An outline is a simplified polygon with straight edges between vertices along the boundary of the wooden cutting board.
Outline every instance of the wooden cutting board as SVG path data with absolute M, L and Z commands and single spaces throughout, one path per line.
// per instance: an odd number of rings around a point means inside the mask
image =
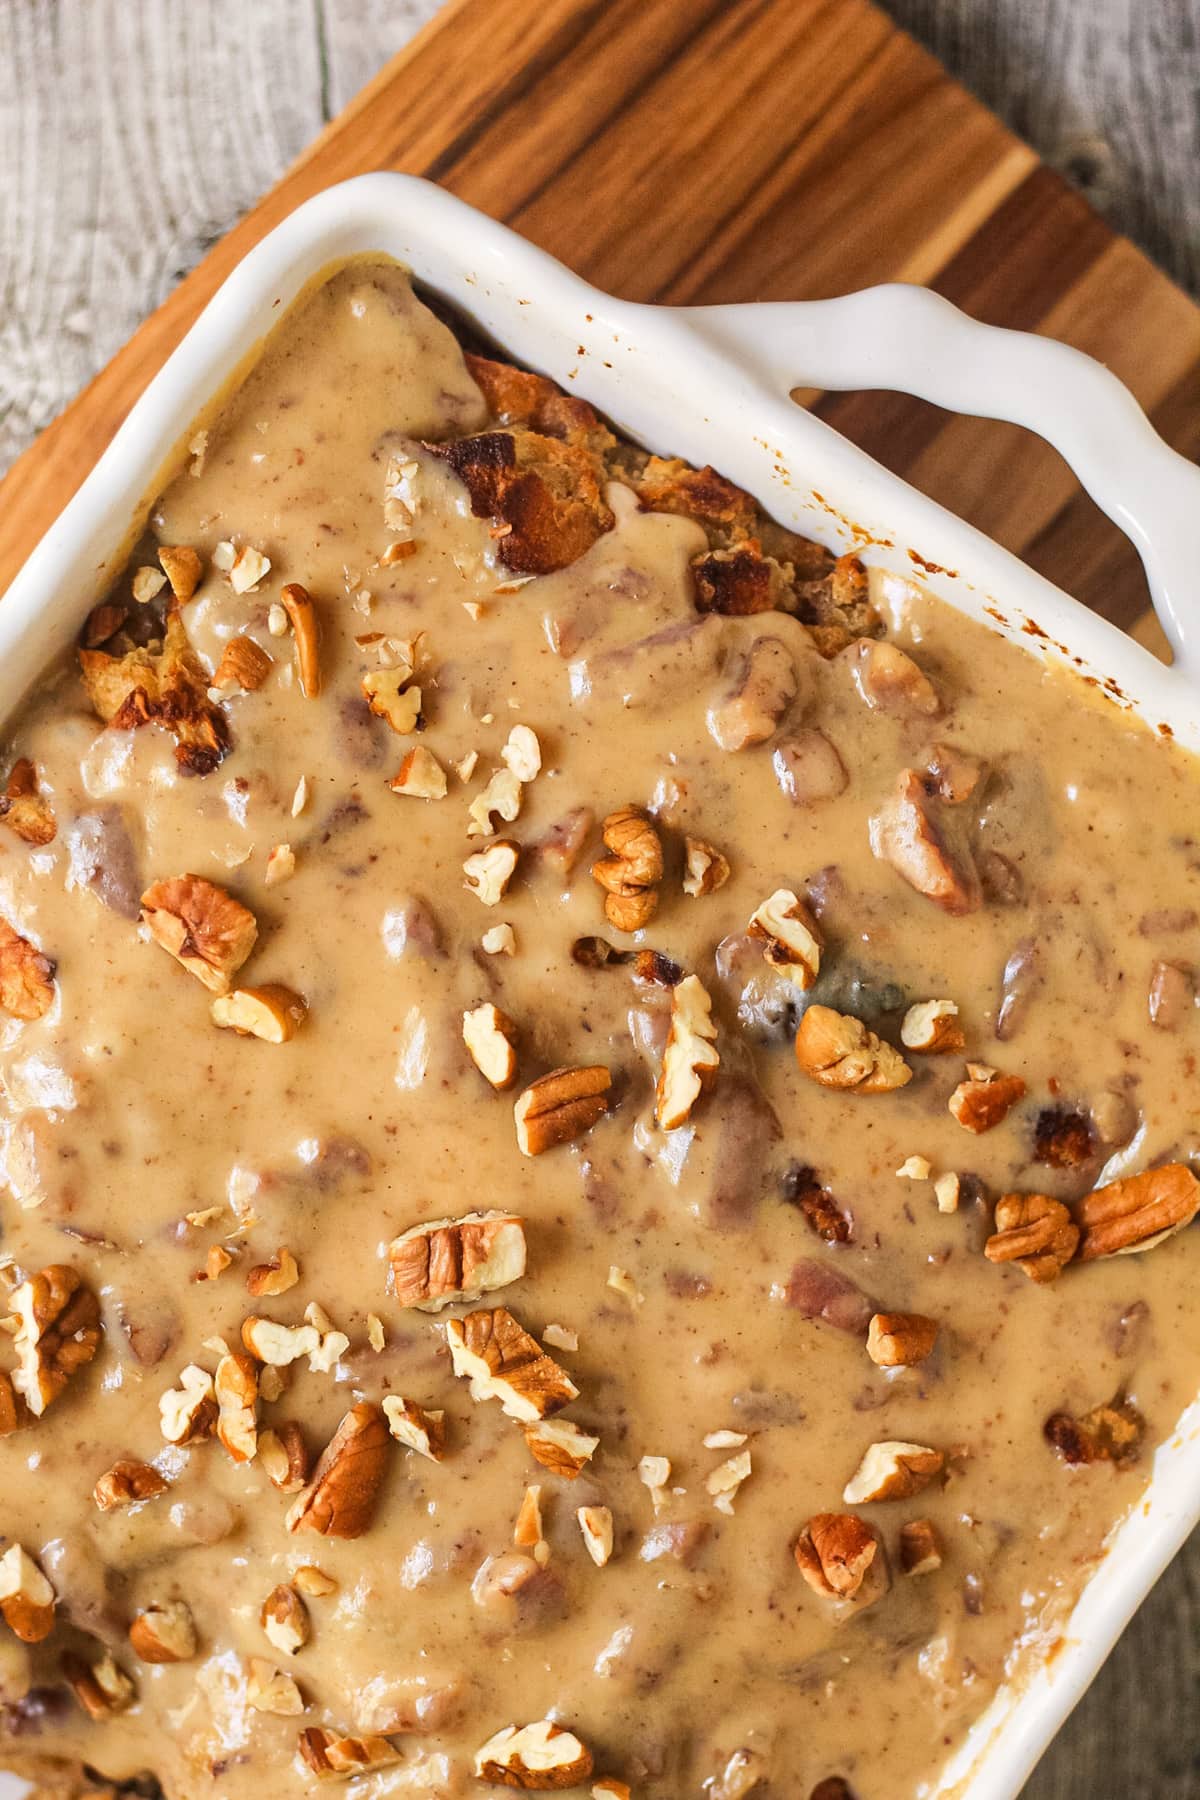
M 699 302 L 820 297 L 886 279 L 926 282 L 983 320 L 1058 336 L 1105 360 L 1128 382 L 1167 439 L 1189 454 L 1200 446 L 1200 310 L 867 0 L 452 0 L 327 129 L 265 199 L 216 247 L 0 483 L 2 590 L 220 280 L 256 239 L 309 194 L 355 173 L 386 166 L 430 176 L 532 238 L 599 285 L 630 299 Z M 866 394 L 812 397 L 816 411 L 892 468 L 987 531 L 1058 583 L 1148 641 L 1158 643 L 1136 554 L 1086 497 L 1053 451 L 1015 428 L 954 417 L 908 398 Z

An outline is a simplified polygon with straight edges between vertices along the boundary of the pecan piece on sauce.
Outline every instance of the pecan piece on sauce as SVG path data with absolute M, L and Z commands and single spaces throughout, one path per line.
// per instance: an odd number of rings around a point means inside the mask
M 63 1391 L 73 1376 L 96 1356 L 102 1333 L 99 1303 L 93 1291 L 70 1265 L 51 1265 L 13 1289 L 9 1304 L 19 1324 L 13 1340 L 20 1364 L 12 1377 L 12 1385 L 33 1415 L 40 1416 Z
M 793 1555 L 801 1574 L 810 1587 L 823 1596 L 847 1599 L 858 1593 L 880 1548 L 878 1534 L 855 1514 L 821 1513 L 810 1518 L 795 1541 Z
M 1014 1261 L 1031 1280 L 1043 1285 L 1053 1281 L 1075 1254 L 1081 1235 L 1066 1205 L 1044 1194 L 1013 1194 L 1004 1195 L 997 1203 L 995 1213 L 995 1232 L 984 1245 L 985 1256 L 992 1262 Z
M 525 1155 L 533 1156 L 580 1137 L 593 1127 L 608 1109 L 611 1074 L 605 1066 L 561 1067 L 539 1078 L 523 1091 L 513 1107 L 518 1146 Z
M 346 1413 L 319 1459 L 311 1479 L 286 1515 L 289 1532 L 309 1530 L 328 1536 L 351 1539 L 362 1535 L 373 1521 L 385 1470 L 390 1440 L 386 1419 L 378 1407 L 367 1402 L 359 1402 Z
M 1111 1402 L 1100 1405 L 1077 1417 L 1064 1411 L 1052 1415 L 1045 1421 L 1044 1434 L 1048 1442 L 1065 1462 L 1071 1465 L 1085 1465 L 1103 1461 L 1124 1468 L 1137 1460 L 1145 1430 L 1145 1420 L 1128 1399 L 1120 1394 Z
M 1200 1208 L 1200 1183 L 1184 1163 L 1171 1163 L 1152 1168 L 1097 1189 L 1077 1204 L 1076 1215 L 1081 1233 L 1078 1256 L 1081 1262 L 1117 1254 L 1147 1251 L 1192 1222 Z
M 896 1090 L 910 1082 L 913 1073 L 898 1051 L 856 1018 L 821 1005 L 810 1005 L 803 1014 L 795 1041 L 795 1053 L 802 1071 L 821 1085 L 868 1096 Z
M 603 841 L 610 854 L 592 864 L 592 876 L 605 891 L 604 910 L 608 921 L 618 930 L 631 933 L 645 926 L 658 908 L 658 887 L 664 872 L 662 844 L 656 828 L 645 811 L 635 805 L 627 805 L 608 815 L 602 825 Z

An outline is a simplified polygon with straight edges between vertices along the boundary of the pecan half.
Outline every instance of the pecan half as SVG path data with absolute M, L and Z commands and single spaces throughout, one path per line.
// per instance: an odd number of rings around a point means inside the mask
M 578 1389 L 567 1374 L 505 1308 L 475 1312 L 447 1323 L 445 1330 L 455 1374 L 469 1379 L 471 1395 L 477 1401 L 492 1398 L 499 1400 L 506 1414 L 524 1424 L 532 1424 L 558 1411 L 578 1397 Z
M 30 1022 L 43 1017 L 53 1002 L 55 963 L 0 917 L 0 1008 L 23 1021 Z
M 868 1326 L 867 1351 L 872 1360 L 881 1367 L 912 1366 L 924 1360 L 932 1353 L 938 1334 L 937 1322 L 923 1315 L 906 1313 L 875 1313 Z
M 794 1557 L 801 1574 L 810 1587 L 823 1596 L 847 1599 L 858 1593 L 880 1548 L 878 1536 L 871 1526 L 853 1514 L 822 1513 L 813 1516 L 803 1528 L 793 1547 Z
M 634 932 L 644 926 L 655 913 L 658 903 L 657 885 L 662 880 L 664 866 L 661 840 L 655 827 L 643 809 L 630 804 L 610 814 L 603 820 L 602 837 L 610 855 L 592 864 L 592 877 L 605 889 L 604 912 L 610 923 L 619 931 Z
M 521 1727 L 510 1725 L 498 1732 L 474 1754 L 474 1771 L 476 1778 L 490 1784 L 530 1791 L 547 1791 L 576 1787 L 593 1773 L 593 1756 L 572 1732 L 547 1719 Z
M 34 846 L 44 846 L 53 840 L 56 834 L 56 820 L 50 803 L 39 791 L 35 766 L 29 758 L 21 758 L 14 764 L 0 800 L 0 820 L 22 840 Z
M 1088 1261 L 1112 1255 L 1147 1251 L 1192 1222 L 1200 1208 L 1200 1183 L 1185 1164 L 1173 1163 L 1150 1169 L 1099 1188 L 1081 1201 L 1075 1212 L 1081 1230 L 1079 1261 Z
M 525 1275 L 526 1243 L 522 1219 L 512 1214 L 491 1212 L 468 1214 L 459 1219 L 438 1220 L 414 1226 L 392 1241 L 388 1249 L 391 1289 L 400 1305 L 435 1312 L 452 1303 L 477 1300 L 485 1293 L 508 1285 Z
M 34 1416 L 40 1416 L 63 1391 L 72 1377 L 95 1357 L 100 1344 L 102 1329 L 98 1299 L 76 1271 L 68 1265 L 51 1265 L 13 1289 L 9 1304 L 19 1324 L 13 1342 L 20 1362 L 11 1382 Z
M 997 1203 L 995 1214 L 995 1233 L 985 1242 L 984 1253 L 993 1262 L 1014 1261 L 1031 1280 L 1043 1284 L 1053 1281 L 1075 1254 L 1080 1234 L 1066 1206 L 1055 1199 L 1042 1194 L 1013 1194 L 1004 1195 Z
M 1112 1402 L 1100 1405 L 1078 1418 L 1064 1412 L 1051 1415 L 1044 1425 L 1044 1436 L 1064 1461 L 1072 1465 L 1083 1465 L 1104 1461 L 1121 1468 L 1130 1465 L 1139 1455 L 1146 1427 L 1143 1417 L 1127 1398 L 1119 1394 Z
M 990 1130 L 1003 1121 L 1014 1106 L 1026 1093 L 1026 1084 L 1021 1077 L 989 1070 L 958 1083 L 949 1098 L 948 1107 L 951 1114 L 963 1128 L 977 1135 Z M 973 1070 L 980 1070 L 982 1065 L 969 1065 Z
M 141 897 L 142 916 L 155 940 L 212 992 L 222 996 L 230 991 L 232 977 L 250 955 L 258 934 L 254 915 L 223 889 L 203 877 L 187 874 L 156 881 Z
M 712 1018 L 711 999 L 697 976 L 689 975 L 672 988 L 671 1023 L 656 1090 L 656 1118 L 661 1130 L 676 1129 L 687 1120 L 700 1097 L 715 1081 L 720 1059 L 716 1044 L 716 1027 Z
M 856 1018 L 820 1005 L 810 1005 L 803 1014 L 795 1041 L 795 1053 L 800 1067 L 809 1077 L 821 1085 L 860 1094 L 873 1095 L 896 1090 L 911 1081 L 912 1071 L 899 1053 Z
M 513 1107 L 518 1146 L 525 1155 L 534 1156 L 580 1137 L 593 1127 L 608 1109 L 611 1084 L 611 1073 L 605 1066 L 560 1067 L 541 1077 L 524 1090 Z
M 844 1488 L 842 1500 L 851 1505 L 888 1500 L 909 1498 L 929 1485 L 943 1469 L 945 1458 L 941 1451 L 914 1443 L 890 1440 L 871 1445 L 864 1454 L 858 1468 Z
M 168 1483 L 158 1470 L 149 1464 L 133 1460 L 119 1460 L 98 1479 L 93 1490 L 93 1500 L 100 1511 L 105 1512 L 136 1505 L 167 1491 Z
M 361 1401 L 347 1412 L 320 1458 L 309 1483 L 287 1513 L 287 1528 L 291 1533 L 307 1530 L 338 1538 L 358 1538 L 368 1529 L 374 1517 L 385 1470 L 390 1439 L 386 1419 L 378 1406 Z

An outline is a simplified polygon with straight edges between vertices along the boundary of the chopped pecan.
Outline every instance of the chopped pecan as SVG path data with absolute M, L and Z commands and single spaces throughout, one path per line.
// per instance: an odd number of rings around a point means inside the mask
M 385 720 L 396 735 L 409 735 L 423 726 L 422 701 L 422 687 L 411 682 L 412 668 L 403 664 L 369 671 L 361 677 L 361 689 L 371 713 Z
M 605 845 L 611 854 L 592 864 L 592 876 L 606 891 L 604 905 L 605 915 L 615 928 L 629 933 L 642 928 L 656 912 L 658 901 L 657 887 L 663 876 L 663 857 L 661 840 L 655 827 L 643 809 L 630 805 L 609 814 L 603 822 L 602 833 Z
M 216 768 L 231 747 L 225 713 L 209 699 L 206 674 L 189 642 L 178 611 L 167 617 L 161 651 L 135 646 L 119 657 L 99 649 L 80 649 L 79 656 L 84 684 L 97 715 L 112 729 L 136 729 L 154 722 L 169 730 L 176 740 L 175 758 L 186 773 L 204 775 Z
M 281 1672 L 264 1659 L 250 1658 L 245 1688 L 247 1705 L 254 1711 L 283 1717 L 296 1716 L 304 1712 L 305 1703 L 299 1687 L 291 1676 Z
M 234 1462 L 251 1461 L 257 1452 L 258 1367 L 251 1357 L 238 1352 L 220 1357 L 214 1377 L 214 1393 L 218 1406 L 217 1435 Z
M 135 1685 L 109 1654 L 105 1653 L 91 1666 L 79 1655 L 69 1651 L 63 1655 L 60 1664 L 63 1676 L 79 1703 L 93 1720 L 100 1721 L 127 1709 L 136 1699 Z
M 39 1643 L 49 1636 L 54 1627 L 56 1599 L 55 1591 L 38 1563 L 17 1543 L 12 1543 L 0 1557 L 0 1613 L 11 1630 L 25 1643 Z
M 822 1085 L 860 1094 L 873 1095 L 897 1090 L 911 1080 L 912 1072 L 899 1052 L 856 1018 L 820 1005 L 810 1005 L 803 1014 L 795 1041 L 795 1053 L 800 1067 L 810 1078 Z
M 386 1737 L 377 1734 L 360 1737 L 341 1737 L 324 1727 L 311 1727 L 299 1732 L 298 1751 L 301 1762 L 320 1780 L 343 1778 L 381 1769 L 398 1763 L 402 1758 Z
M 445 1414 L 443 1410 L 428 1410 L 411 1401 L 398 1396 L 389 1396 L 383 1400 L 383 1409 L 387 1419 L 391 1435 L 408 1448 L 430 1461 L 439 1462 L 444 1458 L 446 1440 Z
M 295 1258 L 289 1249 L 281 1246 L 272 1261 L 252 1267 L 246 1277 L 246 1289 L 255 1298 L 280 1296 L 296 1285 L 299 1280 L 299 1271 Z
M 707 710 L 707 726 L 712 739 L 726 752 L 736 752 L 771 739 L 798 690 L 796 667 L 786 646 L 779 637 L 765 636 L 755 639 L 747 653 L 732 664 L 728 689 Z
M 544 1419 L 526 1426 L 524 1434 L 526 1444 L 536 1461 L 551 1472 L 570 1480 L 578 1477 L 599 1446 L 599 1438 L 585 1433 L 571 1421 L 563 1419 Z M 550 1334 L 548 1328 L 545 1336 L 549 1342 Z
M 297 1327 L 289 1327 L 252 1315 L 243 1321 L 241 1336 L 244 1346 L 259 1361 L 272 1367 L 286 1367 L 303 1356 L 311 1357 L 321 1349 L 321 1334 L 311 1322 Z
M 934 686 L 911 656 L 889 640 L 863 638 L 848 646 L 841 656 L 849 665 L 856 690 L 870 708 L 897 714 L 918 714 L 931 717 L 941 712 L 941 702 Z
M 926 1488 L 943 1469 L 945 1460 L 941 1451 L 914 1443 L 891 1440 L 872 1444 L 864 1454 L 856 1471 L 844 1488 L 843 1501 L 852 1505 L 895 1499 L 906 1499 Z
M 191 546 L 164 546 L 158 548 L 158 558 L 170 584 L 173 596 L 178 602 L 185 602 L 192 598 L 202 578 L 203 566 L 198 552 Z
M 1075 1254 L 1081 1235 L 1066 1206 L 1050 1196 L 1012 1193 L 1004 1196 L 996 1203 L 995 1232 L 984 1245 L 985 1257 L 994 1262 L 1015 1261 L 1029 1278 L 1041 1285 L 1053 1281 Z
M 875 1313 L 868 1327 L 867 1350 L 872 1360 L 881 1367 L 911 1366 L 924 1360 L 932 1353 L 938 1334 L 937 1322 L 923 1315 L 903 1313 Z
M 593 1773 L 593 1756 L 570 1730 L 548 1720 L 543 1720 L 520 1727 L 509 1725 L 498 1732 L 474 1754 L 474 1773 L 476 1778 L 490 1784 L 530 1791 L 556 1790 L 576 1787 Z
M 287 1529 L 292 1532 L 307 1530 L 339 1538 L 356 1538 L 368 1530 L 374 1516 L 386 1466 L 389 1441 L 387 1422 L 380 1408 L 367 1402 L 359 1402 L 347 1412 L 320 1458 L 309 1483 L 287 1513 Z
M 261 1608 L 259 1618 L 260 1625 L 272 1645 L 283 1654 L 294 1655 L 309 1641 L 311 1630 L 308 1608 L 293 1586 L 279 1583 L 268 1595 Z
M 4 1437 L 28 1424 L 32 1416 L 24 1400 L 17 1394 L 7 1373 L 0 1369 L 0 1438 Z
M 240 1037 L 251 1037 L 273 1044 L 289 1042 L 307 1017 L 307 1005 L 302 997 L 283 984 L 268 984 L 254 988 L 237 988 L 226 994 L 218 994 L 211 1003 L 210 1016 L 216 1026 L 234 1031 Z
M 13 766 L 0 801 L 0 819 L 23 841 L 35 846 L 44 846 L 53 840 L 56 834 L 56 820 L 50 803 L 39 791 L 35 765 L 27 758 L 20 758 Z
M 1080 1229 L 1079 1261 L 1086 1261 L 1117 1254 L 1147 1251 L 1191 1223 L 1200 1208 L 1200 1183 L 1185 1164 L 1171 1162 L 1098 1188 L 1080 1202 L 1075 1212 Z
M 273 666 L 273 659 L 255 640 L 244 634 L 237 634 L 226 643 L 213 677 L 213 685 L 218 688 L 235 686 L 247 691 L 256 691 L 263 686 Z
M 1078 1418 L 1064 1412 L 1051 1415 L 1044 1425 L 1044 1436 L 1064 1461 L 1073 1466 L 1105 1461 L 1119 1467 L 1128 1466 L 1138 1459 L 1145 1431 L 1145 1419 L 1124 1395 L 1118 1394 L 1112 1402 L 1099 1405 Z
M 515 1104 L 514 1115 L 518 1145 L 524 1154 L 533 1156 L 579 1137 L 592 1128 L 608 1109 L 611 1080 L 610 1071 L 604 1066 L 561 1067 L 541 1077 L 524 1090 Z
M 160 1423 L 163 1437 L 170 1443 L 180 1445 L 195 1442 L 212 1436 L 217 1423 L 218 1407 L 211 1374 L 191 1363 L 181 1371 L 180 1388 L 165 1392 L 159 1399 Z
M 710 997 L 697 976 L 689 975 L 673 987 L 671 1023 L 656 1090 L 656 1117 L 661 1130 L 675 1129 L 688 1119 L 697 1101 L 715 1080 L 720 1060 L 716 1044 L 716 1027 L 712 1017 Z
M 935 1572 L 942 1564 L 942 1546 L 939 1532 L 931 1520 L 923 1518 L 906 1522 L 900 1529 L 900 1560 L 903 1571 L 908 1575 L 917 1576 Z
M 10 1297 L 10 1307 L 18 1322 L 14 1343 L 20 1365 L 12 1377 L 12 1385 L 34 1416 L 40 1416 L 63 1391 L 72 1377 L 95 1357 L 100 1344 L 102 1329 L 98 1299 L 75 1269 L 67 1265 L 50 1265 L 15 1288 Z
M 1196 973 L 1190 965 L 1159 959 L 1152 966 L 1147 1003 L 1150 1022 L 1161 1030 L 1176 1030 L 1196 1006 L 1197 992 Z
M 474 1064 L 494 1088 L 501 1091 L 511 1086 L 516 1074 L 517 1061 L 515 1048 L 516 1028 L 512 1020 L 491 1003 L 485 1003 L 462 1015 L 462 1037 Z
M 578 1507 L 576 1515 L 588 1554 L 596 1567 L 604 1567 L 611 1558 L 614 1545 L 614 1531 L 612 1514 L 610 1508 L 600 1505 Z
M 142 916 L 155 940 L 213 993 L 223 995 L 230 991 L 232 977 L 250 955 L 258 934 L 254 915 L 224 890 L 203 877 L 187 874 L 156 881 L 141 897 Z
M 0 1008 L 19 1019 L 30 1023 L 44 1016 L 54 1000 L 55 963 L 0 917 Z
M 465 885 L 474 892 L 483 904 L 490 906 L 497 905 L 504 895 L 515 871 L 521 847 L 510 839 L 497 839 L 485 849 L 466 858 L 462 866 L 466 880 Z
M 688 835 L 685 839 L 685 871 L 682 883 L 683 892 L 690 897 L 701 897 L 716 891 L 728 881 L 731 871 L 729 862 L 722 852 L 703 840 Z
M 93 1490 L 93 1500 L 101 1512 L 137 1505 L 168 1490 L 168 1482 L 153 1465 L 134 1460 L 119 1460 L 99 1478 Z
M 470 1313 L 464 1319 L 448 1321 L 445 1330 L 455 1374 L 469 1379 L 473 1400 L 498 1399 L 506 1414 L 524 1424 L 532 1424 L 558 1411 L 578 1397 L 578 1390 L 567 1374 L 505 1308 Z
M 858 1593 L 880 1548 L 878 1535 L 868 1524 L 853 1514 L 822 1513 L 813 1516 L 803 1528 L 793 1547 L 794 1557 L 801 1574 L 810 1587 L 823 1596 L 849 1599 Z
M 965 1043 L 964 1033 L 958 1019 L 958 1006 L 953 1002 L 942 998 L 915 1003 L 907 1009 L 901 1027 L 901 1042 L 907 1049 L 924 1054 L 936 1054 L 961 1051 Z
M 309 1455 L 300 1426 L 296 1421 L 287 1421 L 274 1428 L 268 1428 L 258 1432 L 257 1449 L 257 1460 L 274 1487 L 281 1492 L 297 1493 L 306 1485 L 309 1474 Z
M 818 926 L 806 904 L 790 889 L 778 889 L 752 913 L 748 926 L 749 935 L 762 942 L 764 958 L 803 990 L 811 988 L 819 975 L 822 941 Z
M 903 770 L 895 788 L 871 822 L 871 844 L 875 855 L 888 862 L 909 885 L 954 916 L 979 910 L 983 899 L 981 883 L 974 859 L 960 829 L 944 816 L 916 770 Z
M 151 1664 L 177 1663 L 191 1660 L 197 1653 L 197 1633 L 190 1609 L 183 1601 L 173 1601 L 148 1607 L 134 1618 L 128 1632 L 131 1647 L 141 1662 Z
M 319 649 L 319 627 L 315 606 L 308 592 L 300 583 L 288 583 L 281 589 L 280 599 L 292 628 L 295 647 L 297 672 L 302 694 L 307 698 L 318 698 L 322 686 Z
M 452 1303 L 478 1300 L 482 1295 L 518 1280 L 525 1274 L 526 1246 L 523 1222 L 518 1216 L 497 1212 L 467 1214 L 458 1219 L 438 1220 L 413 1226 L 389 1243 L 390 1286 L 400 1306 L 435 1312 Z
M 1021 1077 L 983 1069 L 982 1065 L 971 1065 L 974 1074 L 957 1085 L 951 1094 L 948 1103 L 949 1112 L 963 1128 L 977 1135 L 992 1129 L 1003 1121 L 1014 1106 L 1026 1093 L 1026 1084 Z
M 397 772 L 388 785 L 393 793 L 426 800 L 445 798 L 448 790 L 446 774 L 435 755 L 425 747 L 418 745 L 406 753 Z

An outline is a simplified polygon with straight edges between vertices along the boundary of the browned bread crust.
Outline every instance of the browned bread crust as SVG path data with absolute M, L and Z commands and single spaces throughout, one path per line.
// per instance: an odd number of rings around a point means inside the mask
M 697 611 L 741 616 L 774 610 L 790 613 L 807 625 L 821 654 L 831 656 L 856 637 L 879 634 L 883 626 L 868 598 L 866 573 L 856 556 L 833 557 L 827 549 L 770 519 L 751 496 L 710 467 L 696 468 L 680 459 L 658 457 L 616 437 L 588 402 L 565 392 L 543 375 L 467 351 L 464 360 L 500 428 L 429 445 L 464 481 L 475 515 L 492 519 L 502 563 L 517 575 L 545 574 L 571 565 L 615 522 L 604 497 L 606 484 L 616 479 L 633 488 L 643 510 L 687 516 L 703 529 L 709 545 L 691 563 Z

